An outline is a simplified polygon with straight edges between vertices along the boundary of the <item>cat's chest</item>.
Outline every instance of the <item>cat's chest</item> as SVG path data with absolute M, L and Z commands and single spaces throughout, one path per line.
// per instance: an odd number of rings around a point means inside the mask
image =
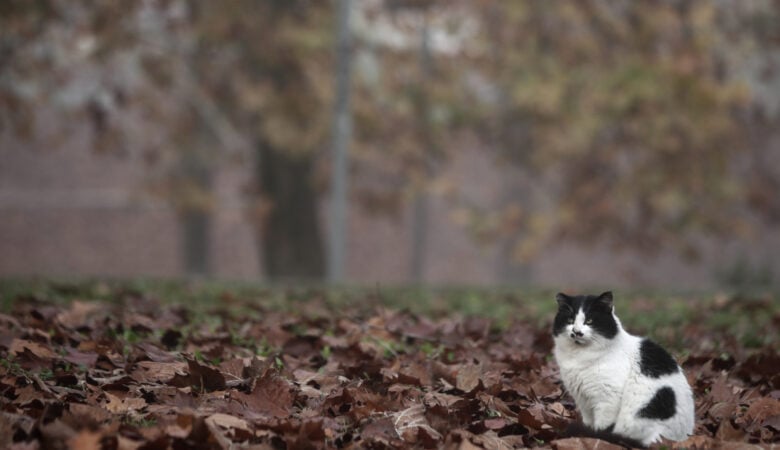
M 575 357 L 559 358 L 558 362 L 562 379 L 566 388 L 576 396 L 595 397 L 604 395 L 617 394 L 622 391 L 625 384 L 632 376 L 632 360 L 620 354 L 604 355 L 597 358 Z

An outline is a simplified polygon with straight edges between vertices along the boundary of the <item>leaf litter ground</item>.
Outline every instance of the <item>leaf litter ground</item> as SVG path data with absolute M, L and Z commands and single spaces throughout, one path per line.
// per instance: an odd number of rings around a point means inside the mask
M 572 399 L 563 392 L 551 353 L 550 323 L 523 312 L 522 299 L 516 299 L 518 313 L 499 327 L 491 319 L 454 313 L 430 315 L 383 307 L 367 297 L 364 302 L 334 307 L 317 294 L 301 297 L 285 309 L 265 307 L 261 300 L 224 294 L 207 306 L 187 306 L 160 301 L 155 296 L 119 289 L 106 295 L 113 301 L 87 301 L 76 296 L 56 301 L 27 293 L 10 300 L 0 322 L 0 448 L 156 449 L 201 448 L 313 449 L 320 448 L 422 448 L 499 449 L 537 447 L 564 449 L 614 448 L 604 442 L 582 438 L 562 438 L 560 431 L 577 418 Z M 720 298 L 690 309 L 697 312 L 678 326 L 660 328 L 656 340 L 672 345 L 695 391 L 697 417 L 695 435 L 683 443 L 664 443 L 671 448 L 772 448 L 780 443 L 780 356 L 777 351 L 780 314 L 770 299 L 747 300 Z M 621 307 L 651 310 L 655 303 L 638 299 Z M 745 328 L 734 327 L 738 318 L 748 317 Z

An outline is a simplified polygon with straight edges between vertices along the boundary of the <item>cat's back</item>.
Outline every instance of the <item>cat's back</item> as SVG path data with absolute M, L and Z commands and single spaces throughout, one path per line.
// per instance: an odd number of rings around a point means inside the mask
M 659 378 L 668 375 L 672 375 L 681 372 L 680 368 L 675 360 L 668 351 L 654 341 L 649 338 L 639 338 L 638 343 L 639 368 L 642 374 L 648 377 L 655 378 Z
M 658 344 L 649 338 L 638 338 L 636 352 L 636 368 L 635 373 L 626 385 L 623 401 L 624 406 L 622 414 L 626 416 L 618 420 L 619 430 L 635 437 L 640 430 L 631 430 L 637 426 L 645 430 L 655 429 L 656 434 L 652 440 L 660 436 L 675 440 L 685 439 L 692 432 L 694 424 L 694 405 L 692 392 L 684 373 L 671 354 Z
M 631 336 L 630 344 L 626 346 L 626 358 L 631 367 L 627 382 L 627 387 L 624 401 L 631 403 L 633 399 L 646 401 L 657 393 L 660 388 L 667 387 L 671 388 L 677 396 L 690 395 L 691 391 L 684 373 L 676 361 L 668 351 L 650 338 L 644 337 Z

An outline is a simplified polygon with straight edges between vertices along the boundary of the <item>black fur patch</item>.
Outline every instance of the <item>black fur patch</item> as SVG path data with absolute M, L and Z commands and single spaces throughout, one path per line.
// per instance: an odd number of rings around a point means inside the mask
M 586 320 L 592 320 L 591 326 L 596 332 L 609 339 L 614 338 L 618 332 L 618 326 L 612 313 L 612 309 L 611 296 L 609 303 L 604 302 L 601 297 L 593 296 L 588 296 L 583 303 L 583 307 Z
M 553 335 L 557 336 L 563 332 L 568 324 L 569 320 L 574 318 L 581 308 L 584 312 L 586 320 L 593 321 L 589 324 L 596 332 L 609 339 L 615 337 L 618 332 L 618 326 L 612 314 L 612 298 L 611 293 L 606 293 L 601 295 L 587 295 L 569 296 L 562 294 L 558 294 L 557 299 L 559 308 L 553 324 Z
M 656 378 L 666 375 L 677 373 L 679 368 L 676 362 L 669 353 L 656 343 L 648 339 L 644 339 L 641 343 L 640 350 L 640 369 L 642 374 L 649 377 Z
M 559 306 L 553 325 L 553 336 L 557 336 L 564 331 L 570 320 L 572 321 L 581 307 L 583 301 L 581 296 L 567 296 L 563 294 L 558 294 L 556 298 Z
M 676 398 L 673 389 L 667 385 L 658 390 L 648 404 L 643 407 L 637 414 L 637 416 L 642 418 L 663 420 L 668 419 L 674 416 L 676 411 Z

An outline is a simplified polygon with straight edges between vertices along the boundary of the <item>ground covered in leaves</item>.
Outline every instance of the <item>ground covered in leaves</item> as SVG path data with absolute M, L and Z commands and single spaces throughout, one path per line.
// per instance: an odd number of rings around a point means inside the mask
M 563 392 L 551 354 L 550 317 L 529 306 L 520 293 L 504 299 L 513 315 L 500 321 L 453 311 L 429 314 L 393 308 L 369 295 L 351 304 L 332 304 L 317 292 L 295 295 L 283 308 L 269 306 L 264 294 L 240 295 L 227 291 L 204 304 L 176 303 L 147 292 L 115 288 L 104 290 L 100 302 L 76 292 L 55 298 L 27 292 L 5 299 L 5 313 L 0 314 L 0 448 L 156 449 L 179 448 L 430 448 L 489 449 L 548 447 L 562 449 L 609 448 L 609 444 L 589 439 L 561 438 L 560 431 L 577 417 L 572 400 Z M 748 299 L 722 297 L 705 299 L 617 300 L 618 310 L 635 311 L 629 322 L 673 350 L 684 367 L 695 392 L 697 411 L 696 435 L 676 447 L 770 448 L 780 442 L 780 357 L 777 352 L 780 315 L 771 297 Z M 652 311 L 666 313 L 670 318 L 649 323 Z

